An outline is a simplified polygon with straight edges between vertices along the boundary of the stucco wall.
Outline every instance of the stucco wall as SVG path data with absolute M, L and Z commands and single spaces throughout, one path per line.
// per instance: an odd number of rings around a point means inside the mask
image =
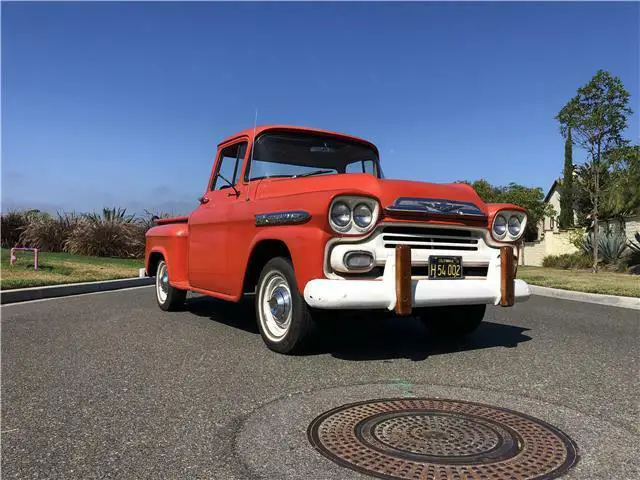
M 601 231 L 608 229 L 617 232 L 623 232 L 628 240 L 635 240 L 634 236 L 636 232 L 640 232 L 640 214 L 635 216 L 625 218 L 623 222 L 619 220 L 611 220 L 604 222 L 600 222 L 600 227 Z
M 545 231 L 543 238 L 535 242 L 527 242 L 524 244 L 523 253 L 520 258 L 520 265 L 541 266 L 543 258 L 548 255 L 558 255 L 572 253 L 579 250 L 571 243 L 571 238 L 575 230 L 559 230 L 557 229 Z M 614 220 L 600 223 L 601 232 L 607 229 L 618 232 L 623 231 L 627 239 L 635 241 L 634 237 L 635 233 L 640 231 L 640 215 L 626 218 L 623 222 Z
M 640 232 L 640 215 L 638 216 L 632 217 L 626 220 L 625 233 L 628 240 L 635 240 L 634 236 L 636 232 Z
M 545 232 L 544 236 L 541 240 L 534 242 L 525 242 L 523 256 L 520 263 L 524 265 L 541 266 L 543 258 L 548 255 L 557 255 L 579 251 L 571 242 L 572 230 L 561 230 L 552 231 L 550 230 Z

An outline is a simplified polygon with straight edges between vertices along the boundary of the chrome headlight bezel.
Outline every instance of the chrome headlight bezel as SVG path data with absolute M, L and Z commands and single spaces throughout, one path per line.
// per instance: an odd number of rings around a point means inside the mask
M 335 232 L 348 235 L 358 235 L 367 233 L 374 228 L 378 219 L 380 210 L 379 202 L 375 198 L 360 196 L 350 196 L 344 195 L 333 198 L 328 210 L 328 220 L 331 227 Z M 350 210 L 351 214 L 349 223 L 345 226 L 338 225 L 333 220 L 332 212 L 335 205 L 345 203 Z M 365 226 L 361 226 L 356 223 L 354 217 L 354 209 L 361 204 L 367 205 L 371 212 L 371 222 Z
M 345 202 L 339 201 L 333 204 L 329 212 L 330 219 L 331 223 L 341 230 L 348 229 L 353 219 L 353 212 L 351 208 Z M 341 216 L 345 214 L 349 215 L 348 216 L 347 221 L 342 224 L 338 222 L 336 217 Z M 339 208 L 343 208 L 347 210 L 339 215 L 334 215 L 334 210 Z
M 491 226 L 491 234 L 494 239 L 498 241 L 513 242 L 519 240 L 522 236 L 525 230 L 527 222 L 527 216 L 524 212 L 517 210 L 499 210 L 494 217 Z M 496 231 L 496 221 L 500 218 L 504 220 L 504 232 L 501 234 Z M 511 232 L 511 226 L 514 219 L 519 222 L 520 227 L 516 235 Z
M 508 227 L 508 221 L 506 217 L 502 213 L 498 213 L 494 218 L 491 230 L 494 238 L 499 239 L 504 239 L 507 233 Z M 497 230 L 498 226 L 504 230 L 501 232 Z
M 355 225 L 361 228 L 368 228 L 373 222 L 373 210 L 368 203 L 362 202 L 356 204 L 353 209 L 352 214 L 353 221 Z M 358 219 L 360 217 L 364 217 L 365 215 L 369 217 L 368 222 L 359 223 Z M 361 210 L 365 209 L 369 212 L 364 215 L 358 213 L 359 208 Z

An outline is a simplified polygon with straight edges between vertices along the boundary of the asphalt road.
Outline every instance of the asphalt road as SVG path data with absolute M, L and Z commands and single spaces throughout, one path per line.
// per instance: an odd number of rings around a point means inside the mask
M 305 442 L 307 423 L 323 411 L 351 400 L 416 395 L 466 399 L 512 408 L 548 421 L 567 432 L 579 446 L 580 460 L 568 478 L 640 478 L 639 378 L 640 312 L 631 310 L 538 297 L 510 309 L 490 308 L 482 327 L 469 340 L 447 345 L 432 339 L 419 322 L 410 318 L 382 320 L 346 319 L 319 335 L 308 355 L 291 357 L 274 354 L 264 346 L 253 321 L 251 309 L 202 298 L 191 299 L 185 312 L 166 313 L 157 308 L 151 287 L 130 290 L 2 306 L 2 478 L 213 478 L 217 479 L 288 478 L 362 478 L 321 457 Z

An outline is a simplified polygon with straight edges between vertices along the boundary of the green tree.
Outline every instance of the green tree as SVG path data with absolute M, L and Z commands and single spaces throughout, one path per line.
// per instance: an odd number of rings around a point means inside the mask
M 573 189 L 573 175 L 574 171 L 572 154 L 573 144 L 571 134 L 571 127 L 567 127 L 567 134 L 565 140 L 565 152 L 563 178 L 561 185 L 560 210 L 559 222 L 561 228 L 569 228 L 574 226 Z
M 587 151 L 588 157 L 580 173 L 583 177 L 583 187 L 588 193 L 592 204 L 591 218 L 594 235 L 593 270 L 595 274 L 598 270 L 598 250 L 599 222 L 603 208 L 601 182 L 601 173 L 609 168 L 607 152 L 625 146 L 627 142 L 622 136 L 627 126 L 628 117 L 632 112 L 628 105 L 630 95 L 625 89 L 620 79 L 603 70 L 599 70 L 589 82 L 577 90 L 577 95 L 564 106 L 558 115 L 559 119 L 571 118 L 571 129 L 577 144 Z
M 502 191 L 501 187 L 496 187 L 492 185 L 485 179 L 475 180 L 473 183 L 465 182 L 471 185 L 481 198 L 486 202 L 490 203 L 495 202 L 501 202 Z
M 555 117 L 560 124 L 560 132 L 565 139 L 564 160 L 563 179 L 561 183 L 562 193 L 560 203 L 561 208 L 559 220 L 561 228 L 569 228 L 573 226 L 574 222 L 574 200 L 573 177 L 574 172 L 572 128 L 576 120 L 575 116 L 576 110 L 575 105 L 572 104 L 570 108 L 565 107 Z
M 611 177 L 606 198 L 606 207 L 614 215 L 623 215 L 640 213 L 640 146 L 635 145 L 633 146 L 627 146 L 615 149 L 608 153 L 608 161 L 612 166 Z

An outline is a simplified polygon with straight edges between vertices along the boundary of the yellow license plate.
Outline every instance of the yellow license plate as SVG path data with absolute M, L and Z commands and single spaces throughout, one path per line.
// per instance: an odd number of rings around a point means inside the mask
M 429 256 L 428 273 L 428 279 L 463 279 L 462 262 L 462 257 L 458 256 Z

